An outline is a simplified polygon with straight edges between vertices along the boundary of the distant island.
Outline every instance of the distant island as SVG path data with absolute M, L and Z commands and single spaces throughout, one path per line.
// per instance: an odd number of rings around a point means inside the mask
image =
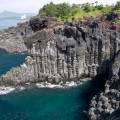
M 8 19 L 19 18 L 20 20 L 21 16 L 26 15 L 27 18 L 29 18 L 35 15 L 34 13 L 17 13 L 9 11 L 4 11 L 0 13 L 0 19 Z
M 0 30 L 13 26 L 16 26 L 18 24 L 16 23 L 28 21 L 31 17 L 35 15 L 34 13 L 17 13 L 8 11 L 4 11 L 0 13 Z

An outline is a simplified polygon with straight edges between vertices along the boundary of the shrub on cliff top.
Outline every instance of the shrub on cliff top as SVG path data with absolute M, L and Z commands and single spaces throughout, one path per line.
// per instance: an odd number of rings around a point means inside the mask
M 62 20 L 67 19 L 71 19 L 73 17 L 80 18 L 80 19 L 86 16 L 89 17 L 93 16 L 95 17 L 103 14 L 112 13 L 110 12 L 116 13 L 120 13 L 120 2 L 118 2 L 114 5 L 107 5 L 105 6 L 101 4 L 98 4 L 98 2 L 92 3 L 76 4 L 70 5 L 67 3 L 65 3 L 55 4 L 51 2 L 51 3 L 48 4 L 43 6 L 39 11 L 39 15 L 48 16 L 56 17 Z

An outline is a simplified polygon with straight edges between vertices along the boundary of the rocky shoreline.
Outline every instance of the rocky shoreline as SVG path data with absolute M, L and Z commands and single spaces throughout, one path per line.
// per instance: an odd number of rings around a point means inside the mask
M 54 89 L 52 88 L 57 89 L 57 88 L 61 89 L 65 89 L 74 87 L 84 84 L 82 82 L 76 83 L 73 81 L 69 82 L 66 82 L 64 85 L 63 83 L 59 84 L 53 84 L 45 82 L 37 83 L 31 83 L 33 84 L 29 83 L 25 83 L 24 86 L 1 86 L 0 89 L 0 95 L 5 95 L 16 91 L 20 91 L 24 90 L 28 88 L 47 88 Z M 84 82 L 88 81 L 88 78 L 87 78 L 83 80 Z M 33 87 L 30 87 L 31 86 Z
M 10 27 L 6 29 L 1 30 L 0 33 L 0 49 L 2 49 L 8 52 L 13 53 L 19 53 L 26 52 L 27 50 L 26 45 L 25 47 L 24 41 L 22 35 L 23 35 L 22 31 L 24 32 L 26 28 L 27 23 L 20 23 L 15 27 Z
M 109 74 L 109 77 L 110 79 L 106 81 L 105 88 L 105 90 L 98 95 L 94 96 L 91 101 L 89 112 L 89 113 L 91 120 L 107 120 L 112 119 L 113 116 L 114 120 L 119 120 L 120 118 L 120 116 L 116 116 L 114 113 L 114 112 L 119 111 L 120 107 L 120 50 L 117 55 L 115 57 L 112 64 L 112 74 Z M 112 115 L 113 113 L 114 115 L 114 116 Z
M 115 111 L 120 109 L 120 63 L 120 32 L 116 30 L 113 30 L 102 28 L 96 22 L 92 21 L 89 23 L 83 25 L 79 24 L 74 20 L 72 23 L 62 24 L 54 18 L 50 17 L 43 17 L 38 16 L 31 18 L 29 22 L 23 24 L 19 24 L 17 28 L 9 28 L 6 33 L 4 31 L 4 35 L 1 31 L 1 40 L 0 47 L 10 52 L 22 52 L 27 50 L 29 55 L 26 59 L 25 63 L 19 67 L 11 69 L 7 74 L 0 76 L 0 86 L 16 86 L 16 87 L 33 84 L 36 84 L 36 86 L 41 88 L 43 87 L 56 88 L 56 87 L 60 88 L 74 86 L 84 83 L 86 81 L 97 78 L 95 77 L 100 75 L 100 80 L 105 82 L 104 91 L 93 97 L 91 101 L 90 108 L 88 113 L 91 120 L 108 120 L 109 118 Z M 5 38 L 4 46 L 2 43 Z M 3 91 L 9 90 L 4 88 Z M 18 39 L 15 38 L 17 34 Z M 6 41 L 12 41 L 10 43 Z M 2 94 L 5 92 L 1 92 Z
M 27 62 L 31 62 L 27 59 L 31 59 L 32 58 L 28 57 L 26 59 L 26 63 L 23 63 L 20 67 L 13 68 L 5 74 L 3 74 L 0 78 L 0 95 L 8 94 L 8 93 L 18 90 L 22 88 L 26 89 L 29 85 L 30 88 L 31 85 L 38 88 L 65 88 L 74 87 L 82 84 L 87 81 L 91 80 L 91 78 L 83 78 L 78 81 L 75 82 L 74 80 L 64 82 L 61 80 L 62 81 L 58 81 L 57 77 L 55 80 L 55 76 L 51 76 L 51 79 L 49 75 L 49 79 L 47 74 L 46 76 L 46 80 L 44 77 L 44 80 L 38 79 L 35 80 L 34 75 L 33 69 L 32 69 L 30 64 L 28 63 Z

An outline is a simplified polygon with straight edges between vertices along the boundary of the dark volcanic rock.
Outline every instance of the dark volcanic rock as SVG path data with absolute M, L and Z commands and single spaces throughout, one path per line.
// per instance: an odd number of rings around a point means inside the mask
M 0 36 L 0 43 L 5 43 L 2 40 L 7 38 L 6 43 L 7 45 L 8 35 L 9 33 L 10 37 L 10 41 L 14 42 L 16 35 L 20 39 L 23 43 L 23 38 L 28 51 L 30 57 L 27 58 L 27 63 L 18 68 L 12 70 L 5 75 L 0 78 L 0 85 L 13 85 L 29 83 L 44 82 L 45 85 L 47 82 L 55 84 L 62 84 L 73 81 L 77 83 L 83 82 L 82 78 L 86 78 L 88 77 L 92 78 L 99 77 L 102 82 L 103 78 L 105 81 L 105 90 L 98 95 L 94 96 L 91 102 L 89 111 L 89 115 L 91 120 L 99 120 L 112 119 L 117 118 L 118 112 L 114 111 L 119 111 L 120 107 L 120 32 L 116 29 L 107 29 L 105 28 L 111 28 L 102 26 L 101 28 L 97 22 L 92 20 L 92 24 L 89 23 L 81 25 L 77 24 L 69 24 L 64 25 L 59 22 L 54 18 L 48 17 L 42 17 L 38 16 L 37 17 L 33 17 L 30 21 L 24 24 L 19 24 L 23 27 L 12 28 L 6 31 L 3 36 L 1 31 L 2 36 Z M 17 42 L 17 49 L 19 44 Z
M 105 85 L 105 91 L 101 93 L 100 94 L 100 95 L 94 97 L 91 102 L 91 107 L 89 111 L 89 113 L 91 120 L 119 120 L 120 118 L 120 116 L 119 117 L 118 113 L 120 114 L 120 110 L 117 109 L 120 109 L 120 51 L 117 51 L 119 52 L 115 55 L 114 59 L 111 60 L 112 64 L 112 69 L 111 67 L 112 73 L 111 78 L 108 80 L 107 81 Z M 117 112 L 114 112 L 115 111 Z
M 117 110 L 110 115 L 106 120 L 120 120 L 120 109 L 118 110 Z
M 33 21 L 33 25 L 36 29 L 34 33 L 29 37 L 25 37 L 25 43 L 28 47 L 29 48 L 29 52 L 33 57 L 33 58 L 36 62 L 36 66 L 40 66 L 39 65 L 41 61 L 41 67 L 37 67 L 35 73 L 39 73 L 41 71 L 42 73 L 46 73 L 46 72 L 50 75 L 61 76 L 61 78 L 65 78 L 72 79 L 76 78 L 78 79 L 82 77 L 80 76 L 86 75 L 84 76 L 94 77 L 97 75 L 102 74 L 108 72 L 107 62 L 104 61 L 110 60 L 113 58 L 120 48 L 119 49 L 120 39 L 120 35 L 118 31 L 110 30 L 105 30 L 98 27 L 99 28 L 92 28 L 86 27 L 86 28 L 78 26 L 73 26 L 65 25 L 65 26 L 57 24 L 53 18 L 47 18 L 49 24 L 50 25 L 46 28 L 42 28 L 41 26 L 35 27 Z M 45 20 L 46 18 L 39 18 L 38 22 L 39 21 Z M 42 57 L 36 57 L 36 55 Z M 38 77 L 38 75 L 35 76 Z M 38 59 L 37 61 L 35 60 Z
M 33 18 L 31 18 L 30 22 L 29 20 L 30 27 L 31 27 L 33 31 L 37 31 L 42 29 L 48 27 L 48 20 L 43 18 L 35 17 Z
M 39 16 L 36 16 L 30 19 L 29 24 L 29 25 L 32 29 L 34 32 L 41 30 L 44 28 L 47 28 L 52 26 L 53 28 L 53 24 L 54 25 L 58 24 L 57 19 L 53 17 L 49 17 L 41 16 L 37 15 Z

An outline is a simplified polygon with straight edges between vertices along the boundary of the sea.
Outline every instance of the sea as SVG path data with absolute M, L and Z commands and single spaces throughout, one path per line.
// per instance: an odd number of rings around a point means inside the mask
M 6 18 L 0 19 L 0 30 L 4 29 L 9 27 L 16 26 L 18 22 L 21 22 L 19 18 L 18 17 L 14 18 L 4 19 Z
M 88 118 L 86 112 L 88 110 L 90 99 L 101 89 L 95 79 L 91 81 L 87 82 L 82 85 L 75 87 L 61 89 L 55 88 L 49 89 L 51 88 L 29 88 L 22 91 L 17 91 L 10 93 L 9 94 L 0 96 L 0 120 L 88 120 Z M 12 54 L 1 50 L 0 53 L 0 75 L 4 74 L 8 71 L 14 67 L 19 66 L 25 61 L 26 54 Z M 0 21 L 0 28 L 2 29 L 17 24 L 18 20 L 8 20 L 8 19 L 4 21 Z

